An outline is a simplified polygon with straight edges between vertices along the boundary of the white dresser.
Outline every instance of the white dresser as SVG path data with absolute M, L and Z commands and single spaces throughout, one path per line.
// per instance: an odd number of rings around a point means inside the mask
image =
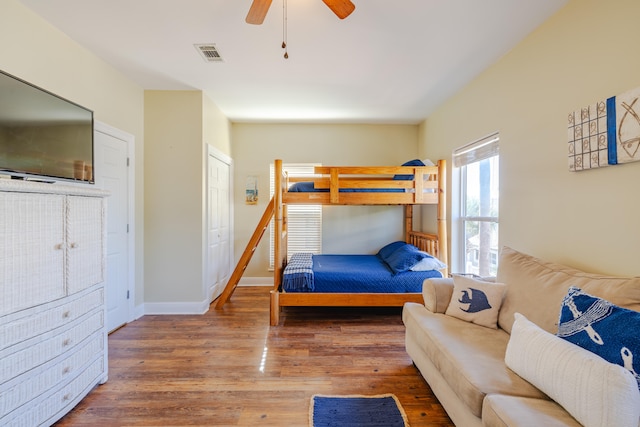
M 106 192 L 87 185 L 77 186 L 28 182 L 0 179 L 0 426 L 29 426 L 52 425 L 71 409 L 98 384 L 107 381 L 107 339 L 104 290 L 106 227 L 105 220 Z

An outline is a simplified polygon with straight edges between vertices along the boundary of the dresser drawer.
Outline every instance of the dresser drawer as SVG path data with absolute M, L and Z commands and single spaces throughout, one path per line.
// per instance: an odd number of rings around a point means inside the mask
M 69 382 L 30 402 L 19 409 L 1 418 L 0 423 L 3 427 L 31 427 L 43 425 L 51 425 L 65 414 L 79 402 L 97 384 L 99 379 L 105 371 L 104 359 L 100 358 L 90 363 L 80 374 Z
M 72 353 L 66 353 L 51 361 L 15 378 L 7 383 L 0 385 L 0 419 L 12 411 L 60 384 L 67 382 L 85 369 L 89 363 L 99 354 L 102 358 L 105 352 L 103 334 L 98 333 L 83 342 Z
M 13 345 L 69 324 L 89 312 L 103 305 L 104 299 L 104 289 L 100 287 L 88 293 L 81 294 L 34 309 L 26 310 L 0 319 L 0 351 Z
M 65 328 L 59 329 L 24 342 L 0 352 L 0 359 L 2 363 L 0 367 L 0 384 L 1 384 L 47 362 L 72 349 L 92 334 L 103 329 L 104 321 L 104 309 L 99 309 L 82 317 L 71 323 Z

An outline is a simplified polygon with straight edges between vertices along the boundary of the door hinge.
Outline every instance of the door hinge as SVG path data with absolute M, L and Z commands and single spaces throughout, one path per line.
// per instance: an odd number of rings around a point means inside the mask
M 127 292 L 126 299 L 130 299 L 130 292 L 128 289 Z
M 129 233 L 129 224 L 127 224 L 126 227 L 126 232 Z
M 127 167 L 131 166 L 130 165 L 130 159 L 131 158 L 127 157 L 126 164 Z

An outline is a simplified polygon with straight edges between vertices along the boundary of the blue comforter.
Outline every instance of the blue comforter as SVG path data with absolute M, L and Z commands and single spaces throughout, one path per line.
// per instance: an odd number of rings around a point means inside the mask
M 415 272 L 409 271 L 394 274 L 387 264 L 378 255 L 313 255 L 313 292 L 330 293 L 418 293 L 422 291 L 422 282 L 427 278 L 442 277 L 441 273 L 436 270 Z M 299 292 L 306 291 L 287 281 L 286 270 L 283 279 L 283 289 L 288 292 Z

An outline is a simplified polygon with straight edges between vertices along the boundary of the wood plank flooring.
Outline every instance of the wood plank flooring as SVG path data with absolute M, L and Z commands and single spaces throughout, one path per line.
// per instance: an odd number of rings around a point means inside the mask
M 450 427 L 454 426 L 404 350 L 404 332 L 400 308 L 285 308 L 278 327 L 269 327 L 269 287 L 239 287 L 221 311 L 212 308 L 204 315 L 144 316 L 109 335 L 109 378 L 106 384 L 98 386 L 71 412 L 57 423 L 55 427 L 109 426 L 308 426 L 309 401 L 313 394 L 345 395 L 353 394 L 366 395 L 393 393 L 399 398 L 412 426 Z

